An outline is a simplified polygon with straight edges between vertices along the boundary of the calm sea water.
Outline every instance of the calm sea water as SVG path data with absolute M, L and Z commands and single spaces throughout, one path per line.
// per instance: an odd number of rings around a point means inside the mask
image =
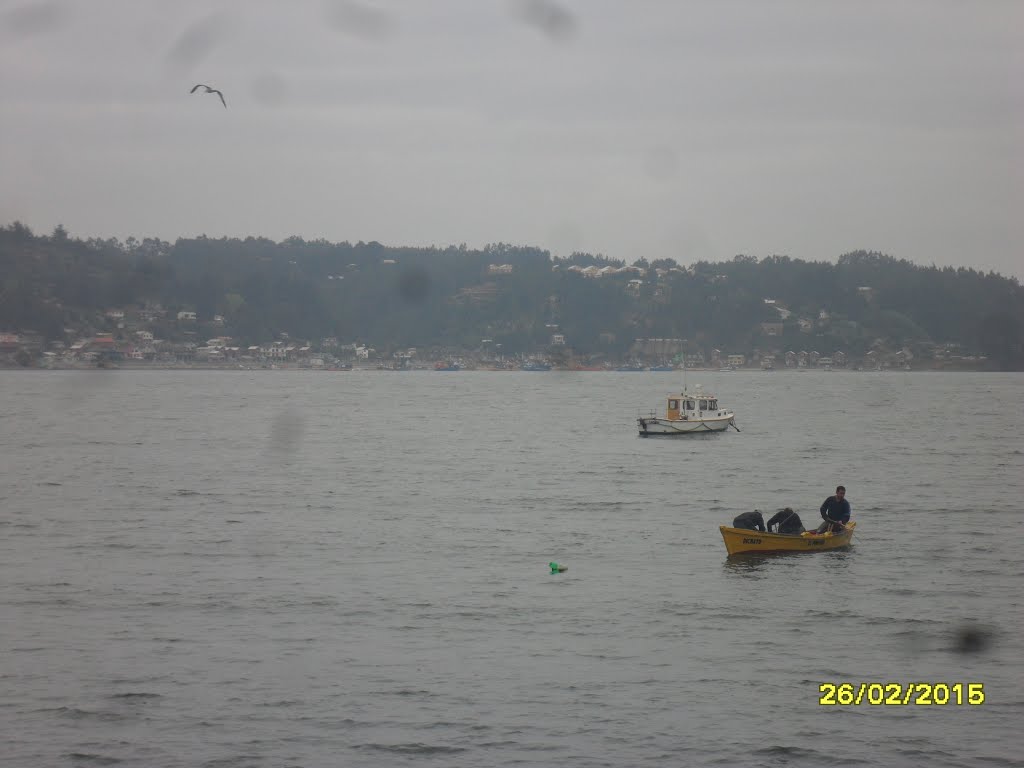
M 634 766 L 1021 765 L 1020 721 L 1024 715 L 1022 515 L 1024 484 L 1024 376 L 1017 374 L 758 372 L 688 374 L 736 410 L 740 432 L 669 441 L 636 437 L 637 411 L 659 408 L 681 379 L 672 373 L 550 373 L 100 371 L 0 373 L 0 683 L 0 740 L 7 766 L 217 766 Z M 812 525 L 821 501 L 844 483 L 859 525 L 851 550 L 813 555 L 727 558 L 718 529 L 741 511 L 792 506 Z M 819 683 L 921 682 L 984 683 L 982 706 L 819 706 Z M 549 561 L 568 564 L 568 572 L 551 576 Z

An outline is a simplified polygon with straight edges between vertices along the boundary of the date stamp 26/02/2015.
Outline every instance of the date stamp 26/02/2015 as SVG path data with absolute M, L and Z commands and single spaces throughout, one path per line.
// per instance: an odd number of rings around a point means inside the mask
M 984 684 L 975 682 L 968 683 L 922 682 L 863 682 L 859 683 L 843 682 L 838 683 L 828 682 L 819 685 L 819 704 L 826 706 L 842 706 L 866 704 L 874 706 L 927 706 L 960 705 L 978 706 L 985 702 Z

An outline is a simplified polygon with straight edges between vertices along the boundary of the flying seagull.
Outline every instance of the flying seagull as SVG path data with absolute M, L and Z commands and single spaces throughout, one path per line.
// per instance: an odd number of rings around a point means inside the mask
M 205 93 L 216 93 L 220 98 L 220 99 L 226 109 L 226 102 L 222 93 L 222 92 L 207 85 L 201 84 L 197 84 L 191 89 L 190 93 L 195 93 L 197 89 L 202 88 L 206 88 Z

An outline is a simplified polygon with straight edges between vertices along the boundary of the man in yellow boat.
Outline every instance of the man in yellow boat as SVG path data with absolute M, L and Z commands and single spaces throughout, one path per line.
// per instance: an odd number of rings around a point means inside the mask
M 851 505 L 845 497 L 846 490 L 844 486 L 840 485 L 836 487 L 836 493 L 825 500 L 820 509 L 821 516 L 824 521 L 815 532 L 824 533 L 830 530 L 838 532 L 843 530 L 851 515 Z
M 767 532 L 761 511 L 755 509 L 755 511 L 743 513 L 735 517 L 733 523 L 733 528 L 755 530 L 762 532 Z
M 799 516 L 792 508 L 787 507 L 780 510 L 771 518 L 767 521 L 766 526 L 769 532 L 773 532 L 773 526 L 778 526 L 774 532 L 781 534 L 798 535 L 804 532 L 805 529 Z

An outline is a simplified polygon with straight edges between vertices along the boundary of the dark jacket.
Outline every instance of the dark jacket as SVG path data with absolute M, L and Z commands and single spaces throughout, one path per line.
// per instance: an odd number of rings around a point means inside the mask
M 773 526 L 778 524 L 777 533 L 784 534 L 797 534 L 801 533 L 805 530 L 799 515 L 788 507 L 777 512 L 773 517 L 768 520 L 766 525 L 768 530 L 771 531 Z
M 823 519 L 829 521 L 846 523 L 850 520 L 851 512 L 851 508 L 850 504 L 845 498 L 841 501 L 834 495 L 827 498 L 820 508 L 820 512 Z
M 757 530 L 762 532 L 766 531 L 764 521 L 760 510 L 753 510 L 755 511 L 743 513 L 734 518 L 733 527 L 742 529 Z

